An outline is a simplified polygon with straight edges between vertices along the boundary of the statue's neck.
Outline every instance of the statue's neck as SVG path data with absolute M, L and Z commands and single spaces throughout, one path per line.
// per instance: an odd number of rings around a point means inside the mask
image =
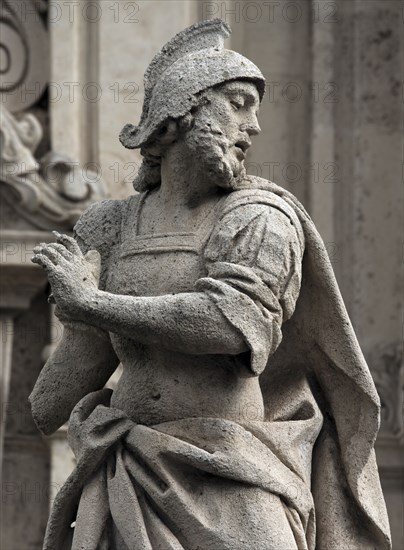
M 161 199 L 167 206 L 176 207 L 185 207 L 192 208 L 201 204 L 222 192 L 211 179 L 206 177 L 206 173 L 198 159 L 190 155 L 188 151 L 178 143 L 178 146 L 173 146 L 168 153 L 162 160 L 161 169 L 161 185 L 159 194 Z

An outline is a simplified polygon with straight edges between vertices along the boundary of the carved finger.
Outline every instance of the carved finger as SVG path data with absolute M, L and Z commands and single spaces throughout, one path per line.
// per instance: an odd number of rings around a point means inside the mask
M 38 246 L 33 249 L 36 255 L 42 255 L 47 257 L 52 261 L 54 265 L 58 265 L 61 261 L 63 258 L 59 253 L 48 245 L 44 245 L 46 246 Z
M 48 257 L 43 254 L 35 254 L 31 259 L 32 262 L 37 264 L 47 271 L 53 271 L 56 267 Z
M 53 231 L 52 233 L 54 234 L 58 242 L 65 246 L 67 250 L 68 250 L 73 254 L 77 256 L 82 256 L 82 253 L 80 248 L 78 244 L 75 239 L 67 235 L 58 233 L 57 231 Z
M 51 248 L 52 248 L 58 252 L 64 258 L 69 261 L 73 261 L 73 255 L 66 247 L 59 243 L 52 243 L 47 246 Z

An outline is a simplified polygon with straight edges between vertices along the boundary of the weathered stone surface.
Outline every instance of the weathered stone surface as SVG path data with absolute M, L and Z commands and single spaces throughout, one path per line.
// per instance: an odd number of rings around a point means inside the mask
M 323 243 L 305 210 L 294 196 L 271 182 L 245 174 L 244 159 L 252 138 L 260 132 L 257 117 L 264 79 L 251 61 L 224 51 L 218 38 L 228 29 L 218 20 L 195 26 L 175 38 L 153 64 L 153 80 L 138 128 L 126 127 L 121 140 L 130 147 L 140 147 L 144 160 L 134 186 L 143 193 L 122 200 L 104 201 L 90 207 L 75 226 L 75 239 L 56 233 L 57 243 L 36 247 L 34 261 L 47 271 L 59 317 L 66 326 L 63 339 L 44 367 L 30 399 L 38 428 L 51 434 L 70 417 L 68 438 L 78 464 L 56 498 L 43 548 L 213 548 L 240 549 L 390 548 L 389 528 L 373 450 L 381 405 L 349 320 Z M 167 96 L 167 91 L 158 86 L 169 74 L 178 74 L 181 98 Z M 214 82 L 190 71 L 196 58 L 205 69 L 215 59 Z M 124 372 L 113 391 L 102 389 L 120 362 Z M 189 111 L 183 111 L 183 101 L 189 93 Z M 181 56 L 173 55 L 172 44 L 181 48 Z

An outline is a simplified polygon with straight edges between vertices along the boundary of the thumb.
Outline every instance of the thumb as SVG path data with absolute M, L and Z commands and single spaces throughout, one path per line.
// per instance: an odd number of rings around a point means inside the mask
M 89 250 L 85 255 L 85 257 L 86 261 L 90 264 L 92 272 L 97 282 L 99 282 L 101 270 L 101 256 L 97 250 Z

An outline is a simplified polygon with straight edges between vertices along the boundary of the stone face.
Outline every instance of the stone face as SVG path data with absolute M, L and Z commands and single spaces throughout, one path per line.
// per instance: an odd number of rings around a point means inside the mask
M 147 71 L 145 101 L 139 126 L 126 126 L 120 138 L 127 147 L 140 147 L 144 161 L 134 184 L 141 193 L 125 199 L 102 201 L 91 206 L 76 224 L 74 238 L 55 233 L 56 243 L 36 246 L 33 260 L 47 271 L 58 316 L 65 328 L 62 340 L 45 365 L 30 397 L 34 420 L 46 435 L 56 431 L 70 416 L 68 438 L 78 464 L 56 497 L 43 548 L 206 548 L 249 549 L 390 548 L 389 527 L 372 447 L 379 427 L 380 402 L 344 306 L 324 244 L 308 214 L 293 195 L 270 181 L 246 175 L 244 160 L 252 140 L 260 131 L 256 115 L 263 93 L 263 78 L 258 68 L 242 56 L 223 50 L 222 39 L 229 29 L 217 19 L 185 30 L 162 49 Z M 113 390 L 103 388 L 120 363 L 124 371 Z

